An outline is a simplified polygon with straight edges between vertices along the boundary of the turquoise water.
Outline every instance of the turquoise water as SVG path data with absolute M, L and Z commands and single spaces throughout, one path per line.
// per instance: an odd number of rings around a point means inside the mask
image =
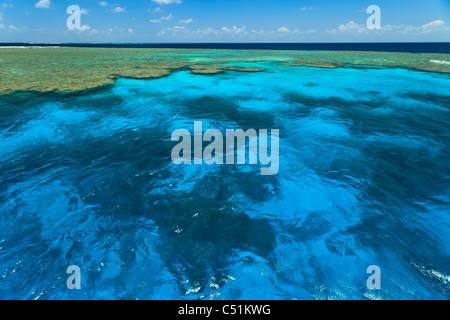
M 444 299 L 450 298 L 450 80 L 449 75 L 388 68 L 352 69 L 328 69 L 282 66 L 266 63 L 241 63 L 244 67 L 262 67 L 271 71 L 259 73 L 228 72 L 212 76 L 194 75 L 184 70 L 157 80 L 120 79 L 112 86 L 80 94 L 53 94 L 15 93 L 0 99 L 0 299 Z M 193 132 L 193 122 L 202 120 L 204 129 L 280 129 L 280 169 L 276 176 L 261 176 L 259 165 L 174 165 L 169 158 L 175 143 L 170 140 L 173 130 L 184 128 Z M 366 268 L 377 264 L 382 272 L 380 290 L 368 290 Z M 78 265 L 81 269 L 81 290 L 67 290 L 68 265 Z

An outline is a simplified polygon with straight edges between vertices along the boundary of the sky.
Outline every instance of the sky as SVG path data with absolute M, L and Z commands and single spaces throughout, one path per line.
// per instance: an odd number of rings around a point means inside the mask
M 69 43 L 134 43 L 237 42 L 433 42 L 450 42 L 450 0 L 249 0 L 70 0 L 0 0 L 0 42 Z M 81 9 L 80 30 L 69 30 L 66 23 L 69 17 L 66 9 L 71 5 L 76 5 Z M 372 15 L 366 12 L 369 5 L 378 5 L 381 13 L 381 29 L 367 29 L 367 20 Z

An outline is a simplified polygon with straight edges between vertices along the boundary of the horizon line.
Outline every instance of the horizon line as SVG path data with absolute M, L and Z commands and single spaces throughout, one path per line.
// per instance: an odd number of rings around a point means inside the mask
M 226 44 L 429 44 L 450 44 L 450 41 L 416 41 L 418 42 L 404 41 L 397 42 L 391 41 L 381 41 L 379 42 L 0 42 L 0 44 L 4 45 L 13 44 L 20 44 L 43 45 L 52 45 L 59 44 L 57 45 L 78 44 L 146 44 L 150 45 L 165 44 Z

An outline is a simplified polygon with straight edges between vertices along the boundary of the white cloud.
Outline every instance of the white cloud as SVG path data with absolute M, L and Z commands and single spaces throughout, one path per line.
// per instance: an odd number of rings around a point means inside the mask
M 50 8 L 51 2 L 50 0 L 39 0 L 35 5 L 36 8 Z
M 4 25 L 2 24 L 0 24 L 0 29 L 3 29 L 4 27 Z
M 430 28 L 439 27 L 445 25 L 445 22 L 441 20 L 436 20 L 434 21 L 433 21 L 422 26 L 424 28 Z
M 350 33 L 363 34 L 368 32 L 369 30 L 366 25 L 362 25 L 358 24 L 353 21 L 349 21 L 348 23 L 339 25 L 337 28 L 325 31 L 331 34 L 341 34 Z
M 450 27 L 446 25 L 445 21 L 441 20 L 435 20 L 420 27 L 420 31 L 419 32 L 420 34 L 433 33 L 446 33 L 450 32 Z
M 360 24 L 356 20 L 338 25 L 334 28 L 326 29 L 307 29 L 301 30 L 283 26 L 272 29 L 259 29 L 255 28 L 247 30 L 244 26 L 240 27 L 236 26 L 225 26 L 218 28 L 201 28 L 195 29 L 190 26 L 194 24 L 181 24 L 186 20 L 180 20 L 178 26 L 163 28 L 158 32 L 157 36 L 176 41 L 181 39 L 188 40 L 203 41 L 207 40 L 214 41 L 237 39 L 269 41 L 279 41 L 279 39 L 297 41 L 317 41 L 321 42 L 330 41 L 351 41 L 349 42 L 370 41 L 375 42 L 382 41 L 450 41 L 450 27 L 443 19 L 432 21 L 422 25 L 394 25 L 384 24 L 380 29 L 370 30 L 363 19 Z
M 190 18 L 182 20 L 179 21 L 179 23 L 181 23 L 188 24 L 193 22 L 194 20 Z
M 82 8 L 80 11 L 81 14 L 83 14 L 87 15 L 89 12 L 89 10 L 85 9 Z
M 84 31 L 88 31 L 92 28 L 90 26 L 84 25 L 78 30 L 84 32 Z
M 105 7 L 109 4 L 105 1 L 101 1 L 100 3 L 99 1 L 99 5 Z
M 129 28 L 128 30 L 128 34 L 129 33 L 133 34 L 134 32 L 135 31 L 131 28 Z
M 123 8 L 119 6 L 118 6 L 112 11 L 115 13 L 121 13 L 126 11 L 126 8 Z
M 241 27 L 234 26 L 230 28 L 226 27 L 223 27 L 219 29 L 212 28 L 208 28 L 192 30 L 182 26 L 173 26 L 175 27 L 164 28 L 156 35 L 161 36 L 174 36 L 179 37 L 201 39 L 205 37 L 214 37 L 219 38 L 223 36 L 231 36 L 233 37 L 237 35 L 241 36 L 244 35 L 248 35 L 248 32 L 245 31 L 246 27 L 245 26 Z
M 91 30 L 89 32 L 90 34 L 94 34 L 111 35 L 113 33 L 114 29 L 110 28 L 101 30 L 94 29 L 96 28 L 91 29 L 90 28 L 89 26 L 86 26 L 86 31 L 90 29 Z M 116 28 L 117 30 L 117 27 Z
M 446 33 L 450 32 L 450 27 L 445 24 L 445 21 L 441 20 L 435 20 L 421 26 L 401 25 L 389 25 L 391 24 L 384 25 L 378 30 L 369 30 L 366 25 L 359 24 L 354 22 L 355 21 L 350 21 L 346 24 L 342 24 L 336 28 L 330 30 L 326 30 L 327 33 L 335 35 L 367 35 L 369 34 L 378 35 L 382 34 L 387 35 L 391 35 L 404 36 L 408 35 L 412 36 L 416 36 L 435 33 L 435 34 Z
M 265 31 L 263 30 L 257 30 L 253 29 L 250 31 L 254 34 L 261 35 L 265 34 Z
M 3 14 L 4 13 L 0 12 L 0 21 L 3 21 L 4 19 Z
M 340 32 L 344 32 L 351 31 L 351 32 L 356 31 L 360 33 L 361 33 L 363 29 L 367 29 L 366 26 L 358 24 L 353 21 L 351 21 L 346 24 L 341 24 L 338 28 L 338 29 Z
M 277 32 L 282 33 L 288 33 L 291 31 L 286 27 L 281 27 L 277 29 Z
M 244 30 L 245 32 L 245 26 L 244 26 L 240 28 L 236 27 L 238 26 L 233 26 L 232 28 L 222 27 L 221 30 L 226 33 L 231 33 L 238 34 L 243 32 Z
M 3 3 L 1 7 L 4 8 L 9 8 L 7 7 L 11 8 L 14 6 L 12 4 L 4 3 Z
M 153 23 L 161 23 L 163 21 L 167 21 L 173 19 L 173 15 L 170 13 L 168 16 L 164 16 L 158 19 L 151 19 L 150 22 Z
M 9 25 L 8 28 L 15 31 L 20 31 L 22 30 L 13 25 Z
M 151 0 L 154 2 L 160 5 L 173 4 L 179 4 L 183 2 L 180 0 Z

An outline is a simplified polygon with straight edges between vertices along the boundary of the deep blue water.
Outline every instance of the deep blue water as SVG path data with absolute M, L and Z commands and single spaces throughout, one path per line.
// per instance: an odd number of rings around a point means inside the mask
M 450 75 L 389 68 L 365 69 L 323 69 L 273 65 L 269 62 L 241 65 L 267 68 L 272 72 L 250 73 L 228 72 L 212 76 L 194 75 L 185 70 L 157 80 L 118 79 L 115 85 L 79 94 L 53 94 L 19 93 L 0 97 L 0 299 L 397 299 L 450 299 Z M 261 176 L 258 165 L 174 165 L 169 158 L 175 143 L 170 141 L 171 133 L 180 127 L 192 131 L 195 120 L 203 120 L 203 129 L 280 129 L 280 170 L 276 176 Z M 70 264 L 81 267 L 81 290 L 68 291 L 66 269 Z M 382 273 L 380 290 L 368 290 L 366 268 L 378 264 Z
M 440 43 L 436 42 L 420 43 L 416 42 L 412 43 L 404 43 L 139 43 L 125 43 L 121 44 L 115 43 L 75 43 L 53 44 L 8 43 L 0 44 L 7 46 L 27 46 L 31 45 L 38 46 L 52 46 L 59 45 L 67 47 L 90 47 L 113 48 L 171 48 L 194 49 L 243 49 L 248 50 L 252 49 L 261 50 L 320 50 L 343 51 L 373 51 L 396 52 L 423 53 L 450 53 L 450 42 Z

